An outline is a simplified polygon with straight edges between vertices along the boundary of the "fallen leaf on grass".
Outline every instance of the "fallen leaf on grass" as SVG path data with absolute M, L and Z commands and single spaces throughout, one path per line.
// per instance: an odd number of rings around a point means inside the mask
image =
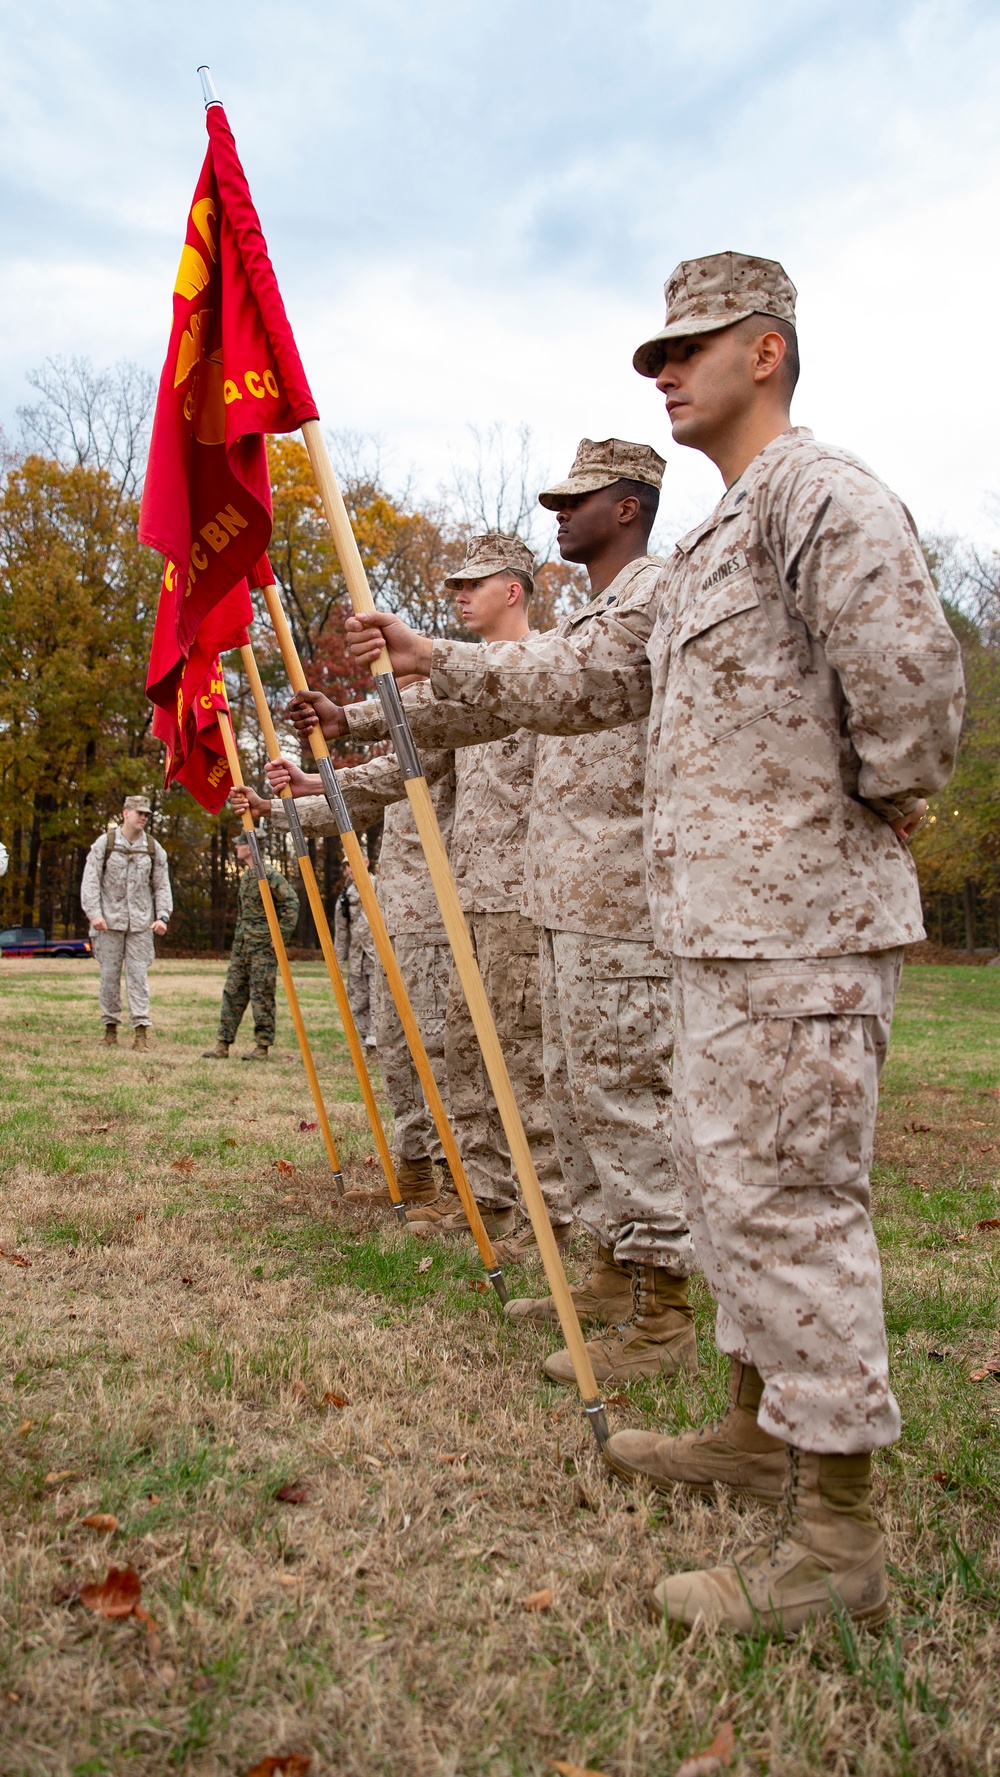
M 484 1294 L 488 1293 L 489 1286 L 485 1281 L 477 1279 L 471 1279 L 467 1281 L 467 1287 L 471 1290 L 476 1293 Z
M 972 1373 L 971 1379 L 978 1382 L 992 1377 L 1000 1381 L 1000 1357 L 995 1357 L 988 1360 L 985 1366 Z
M 238 1145 L 235 1138 L 227 1137 L 221 1138 L 221 1145 L 234 1148 Z
M 323 1396 L 323 1404 L 338 1409 L 344 1408 L 348 1403 L 347 1398 L 333 1391 L 327 1390 Z
M 363 1165 L 367 1168 L 372 1168 L 379 1164 L 375 1155 L 368 1155 L 364 1158 Z
M 734 1728 L 730 1720 L 722 1725 L 710 1744 L 702 1753 L 684 1759 L 678 1769 L 675 1777 L 708 1777 L 730 1764 L 735 1746 Z
M 148 1503 L 155 1505 L 162 1502 L 162 1496 L 152 1492 L 151 1492 L 146 1495 Z
M 118 1569 L 111 1566 L 103 1583 L 93 1583 L 80 1588 L 79 1597 L 84 1605 L 98 1614 L 111 1618 L 121 1618 L 133 1615 L 141 1597 L 141 1580 L 132 1568 Z
M 937 1362 L 943 1362 L 947 1361 L 948 1353 L 937 1349 L 929 1349 L 926 1354 L 929 1360 Z
M 309 1490 L 307 1484 L 292 1481 L 285 1484 L 276 1491 L 275 1496 L 276 1500 L 291 1504 L 303 1504 L 309 1499 Z
M 101 1533 L 110 1533 L 116 1531 L 119 1526 L 119 1522 L 113 1514 L 93 1513 L 83 1517 L 80 1522 L 85 1526 Z
M 467 1453 L 440 1453 L 437 1459 L 441 1464 L 461 1464 L 465 1462 Z
M 310 1132 L 318 1129 L 318 1122 L 314 1121 L 300 1120 L 299 1127 L 300 1132 Z
M 427 1272 L 432 1268 L 433 1259 L 430 1255 L 420 1260 L 417 1268 L 418 1274 L 423 1274 Z
M 551 1760 L 551 1767 L 563 1777 L 606 1777 L 606 1774 L 593 1768 L 582 1767 L 574 1763 L 558 1760 Z
M 52 1487 L 61 1485 L 66 1482 L 79 1478 L 79 1471 L 66 1470 L 52 1471 L 46 1474 L 43 1481 L 44 1487 Z
M 288 1587 L 297 1587 L 303 1583 L 303 1576 L 286 1573 L 278 1575 L 278 1583 L 283 1586 Z
M 190 1156 L 185 1155 L 171 1163 L 172 1169 L 182 1173 L 192 1173 L 196 1168 L 196 1164 Z
M 975 1224 L 976 1230 L 981 1232 L 997 1230 L 1000 1229 L 1000 1217 L 993 1217 L 980 1220 Z
M 283 1176 L 288 1176 L 294 1174 L 295 1170 L 294 1164 L 280 1157 L 275 1163 L 276 1170 Z
M 630 1404 L 628 1394 L 618 1392 L 605 1397 L 605 1405 L 625 1406 Z
M 933 1129 L 930 1125 L 912 1122 L 910 1128 L 912 1133 L 932 1133 Z
M 33 1419 L 27 1419 L 21 1422 L 18 1431 L 18 1435 L 21 1439 L 27 1437 L 33 1428 L 35 1423 Z
M 10 1252 L 0 1248 L 0 1258 L 11 1264 L 21 1268 L 31 1268 L 32 1262 L 18 1253 Z
M 183 1275 L 180 1280 L 183 1287 L 192 1287 L 193 1282 L 192 1278 Z
M 947 1473 L 942 1470 L 937 1470 L 932 1473 L 932 1480 L 943 1489 L 950 1490 L 953 1485 Z
M 520 1601 L 522 1610 L 530 1612 L 541 1612 L 549 1609 L 554 1601 L 554 1593 L 552 1588 L 545 1587 L 527 1596 Z
M 305 1777 L 311 1766 L 311 1755 L 293 1753 L 282 1755 L 268 1755 L 257 1764 L 247 1773 L 247 1777 Z

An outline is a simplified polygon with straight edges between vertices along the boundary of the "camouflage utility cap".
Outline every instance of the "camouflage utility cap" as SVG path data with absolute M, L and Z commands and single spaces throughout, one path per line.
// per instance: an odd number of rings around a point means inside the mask
M 517 534 L 492 531 L 471 539 L 468 545 L 466 560 L 456 573 L 446 578 L 444 584 L 447 589 L 454 591 L 462 581 L 483 579 L 498 573 L 517 571 L 524 573 L 533 581 L 535 562 L 531 551 Z
M 587 494 L 612 485 L 622 479 L 639 481 L 660 489 L 666 461 L 650 446 L 612 438 L 598 442 L 585 438 L 580 441 L 573 465 L 566 480 L 539 494 L 539 503 L 548 510 L 557 511 L 565 497 Z
M 666 310 L 664 328 L 639 347 L 632 358 L 635 369 L 644 376 L 657 377 L 665 362 L 664 342 L 671 339 L 723 329 L 759 312 L 795 326 L 796 289 L 778 262 L 729 251 L 680 263 L 665 284 Z
M 151 813 L 151 801 L 145 794 L 127 796 L 124 800 L 124 810 L 138 812 Z

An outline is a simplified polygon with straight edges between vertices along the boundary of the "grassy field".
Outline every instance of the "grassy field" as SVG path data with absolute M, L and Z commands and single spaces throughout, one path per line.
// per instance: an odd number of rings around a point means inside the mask
M 875 1185 L 903 1443 L 878 1459 L 879 1506 L 889 1531 L 895 1610 L 879 1638 L 823 1625 L 791 1645 L 703 1633 L 678 1641 L 645 1617 L 645 1589 L 665 1571 L 716 1557 L 767 1526 L 767 1512 L 627 1490 L 606 1478 L 574 1399 L 543 1381 L 538 1362 L 557 1339 L 501 1321 L 471 1248 L 409 1241 L 375 1213 L 337 1207 L 300 1065 L 283 1008 L 275 1057 L 266 1070 L 199 1059 L 213 1035 L 222 965 L 159 964 L 153 978 L 155 1031 L 149 1055 L 100 1049 L 95 970 L 86 963 L 0 963 L 3 1087 L 0 1097 L 3 1495 L 0 1613 L 0 1772 L 3 1777 L 128 1777 L 245 1772 L 271 1753 L 311 1754 L 311 1774 L 535 1777 L 560 1759 L 617 1777 L 668 1777 L 727 1720 L 735 1725 L 734 1773 L 954 1777 L 1000 1773 L 1000 1378 L 972 1379 L 998 1349 L 998 1231 L 976 1227 L 1000 1215 L 1000 969 L 909 969 L 885 1080 Z M 296 969 L 350 1183 L 376 1182 L 372 1147 L 325 981 L 312 964 Z M 712 1352 L 710 1305 L 698 1285 L 701 1376 L 615 1397 L 612 1424 L 695 1424 L 721 1407 L 725 1377 Z M 135 1568 L 152 1622 L 96 1616 L 77 1595 L 111 1566 Z M 551 1587 L 551 1608 L 525 1612 L 522 1599 Z M 91 1514 L 112 1515 L 114 1531 L 87 1526 Z

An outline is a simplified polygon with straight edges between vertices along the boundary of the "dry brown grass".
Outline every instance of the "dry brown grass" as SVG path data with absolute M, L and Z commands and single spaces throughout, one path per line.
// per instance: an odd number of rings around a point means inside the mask
M 666 1569 L 717 1558 L 766 1525 L 768 1516 L 723 1503 L 645 1498 L 607 1480 L 574 1400 L 543 1382 L 538 1360 L 554 1341 L 499 1320 L 471 1248 L 412 1243 L 376 1215 L 338 1208 L 317 1134 L 299 1132 L 312 1110 L 283 1015 L 276 1058 L 266 1071 L 198 1059 L 212 1036 L 222 965 L 159 964 L 154 979 L 155 1048 L 145 1057 L 97 1049 L 96 984 L 89 965 L 0 964 L 5 1074 L 0 1247 L 28 1258 L 30 1270 L 3 1261 L 4 1477 L 0 1773 L 66 1777 L 243 1772 L 268 1751 L 308 1750 L 316 1773 L 522 1776 L 563 1758 L 621 1777 L 664 1777 L 730 1717 L 738 1735 L 734 1771 L 963 1777 L 1000 1771 L 997 1389 L 967 1378 L 995 1341 L 996 1235 L 975 1234 L 974 1221 L 999 1213 L 989 1139 L 998 1140 L 995 1054 L 963 1075 L 959 1062 L 926 1064 L 927 1023 L 901 1021 L 901 1058 L 888 1086 L 880 1187 L 897 1379 L 908 1421 L 905 1443 L 881 1461 L 879 1487 L 896 1575 L 896 1617 L 878 1641 L 828 1624 L 792 1645 L 704 1634 L 676 1641 L 645 1617 L 645 1590 Z M 350 1181 L 373 1180 L 369 1141 L 327 988 L 316 968 L 296 969 Z M 711 1352 L 708 1302 L 698 1293 L 704 1372 L 695 1383 L 636 1388 L 615 1423 L 697 1421 L 719 1406 L 723 1375 Z M 63 1595 L 114 1565 L 134 1565 L 158 1628 L 100 1619 Z M 911 1102 L 923 1088 L 956 1087 L 937 1141 L 949 1177 L 930 1182 Z M 981 1056 L 996 1008 L 976 1002 L 959 1020 Z M 525 1614 L 519 1601 L 548 1585 L 552 1609 Z M 120 1520 L 110 1537 L 81 1524 L 94 1511 Z M 287 1480 L 305 1485 L 300 1505 L 275 1499 Z M 969 971 L 987 994 L 1000 988 L 987 971 Z M 936 977 L 967 972 L 919 970 L 931 997 Z

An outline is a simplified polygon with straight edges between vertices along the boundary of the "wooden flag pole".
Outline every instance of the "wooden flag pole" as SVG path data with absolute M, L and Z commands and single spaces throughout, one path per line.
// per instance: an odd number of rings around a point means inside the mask
M 290 787 L 281 792 L 289 828 L 327 969 L 373 1136 L 382 1166 L 397 1219 L 404 1223 L 406 1206 L 402 1199 L 388 1142 L 382 1124 L 368 1069 L 334 946 L 315 871 L 302 830 Z M 274 760 L 280 757 L 280 748 L 252 647 L 248 643 L 240 650 L 253 695 L 269 758 Z
M 336 1147 L 326 1111 L 271 891 L 266 875 L 252 816 L 247 811 L 242 819 L 275 952 L 323 1138 L 333 1172 L 338 1195 L 343 1195 L 344 1184 Z M 219 728 L 222 736 L 233 785 L 242 788 L 243 778 L 227 700 L 227 709 L 217 711 Z
M 502 1303 L 509 1299 L 506 1283 L 474 1197 L 392 945 L 362 851 L 319 725 L 310 732 L 310 745 L 320 773 L 328 803 L 336 819 L 345 853 L 352 867 L 359 894 L 427 1103 L 432 1115 L 454 1183 L 488 1275 Z M 275 585 L 261 588 L 293 691 L 306 690 L 308 685 Z
M 530 1152 L 434 807 L 387 653 L 384 647 L 372 670 L 461 982 L 517 1173 L 583 1404 L 600 1448 L 609 1437 L 606 1416 Z M 366 612 L 375 608 L 359 550 L 317 419 L 303 423 L 302 432 L 355 613 Z

